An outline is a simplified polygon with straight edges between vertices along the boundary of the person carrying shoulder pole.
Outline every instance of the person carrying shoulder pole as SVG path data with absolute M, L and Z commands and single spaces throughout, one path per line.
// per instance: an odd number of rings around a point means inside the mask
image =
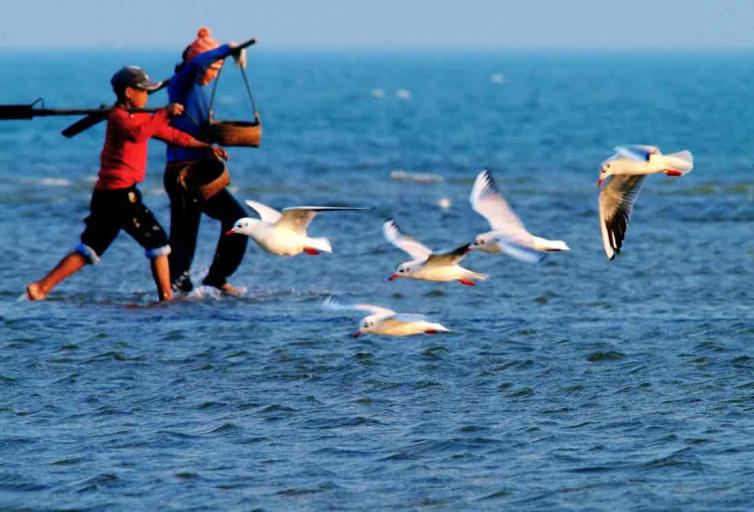
M 202 283 L 215 288 L 228 295 L 240 295 L 243 291 L 226 280 L 238 269 L 246 250 L 247 236 L 222 236 L 232 227 L 236 220 L 247 215 L 244 208 L 225 187 L 229 183 L 227 169 L 207 150 L 186 149 L 173 144 L 167 147 L 167 161 L 164 177 L 164 185 L 170 200 L 171 212 L 170 235 L 169 239 L 172 250 L 169 260 L 173 291 L 187 293 L 194 289 L 189 274 L 195 251 L 199 226 L 202 213 L 221 221 L 219 237 L 212 263 Z M 216 79 L 226 57 L 233 55 L 240 66 L 245 66 L 245 52 L 233 44 L 220 45 L 206 28 L 200 28 L 195 40 L 186 47 L 168 86 L 169 100 L 186 105 L 184 113 L 171 120 L 171 125 L 200 139 L 208 140 L 207 128 L 210 116 L 206 86 Z
M 26 292 L 30 300 L 44 300 L 56 285 L 83 267 L 97 262 L 122 229 L 134 238 L 145 250 L 157 288 L 159 301 L 172 300 L 167 256 L 170 252 L 167 235 L 153 214 L 142 201 L 142 196 L 136 185 L 144 180 L 146 171 L 147 147 L 150 138 L 157 138 L 173 145 L 207 151 L 219 158 L 227 158 L 227 154 L 222 148 L 208 144 L 169 126 L 169 117 L 182 114 L 184 106 L 172 103 L 153 114 L 143 113 L 130 113 L 127 109 L 141 109 L 146 105 L 149 91 L 158 88 L 161 84 L 151 81 L 142 68 L 127 65 L 112 76 L 111 84 L 117 97 L 117 104 L 108 116 L 105 142 L 101 155 L 101 164 L 90 202 L 90 214 L 85 220 L 86 227 L 81 235 L 80 243 L 69 253 L 44 277 L 27 285 Z

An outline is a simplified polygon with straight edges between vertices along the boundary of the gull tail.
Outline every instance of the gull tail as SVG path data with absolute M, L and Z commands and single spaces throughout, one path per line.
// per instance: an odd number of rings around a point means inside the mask
M 562 240 L 550 240 L 538 237 L 534 237 L 535 243 L 535 250 L 543 252 L 549 252 L 570 251 L 570 247 Z
M 546 251 L 550 252 L 553 251 L 557 252 L 558 251 L 570 251 L 570 248 L 564 241 L 556 240 L 550 242 L 546 248 Z
M 307 238 L 305 243 L 305 247 L 321 252 L 332 253 L 332 248 L 330 243 L 327 238 L 322 237 L 320 238 Z
M 442 332 L 452 332 L 452 330 L 447 328 L 441 324 L 433 322 L 430 323 L 429 322 L 425 331 L 425 334 L 434 334 Z
M 470 272 L 465 276 L 474 280 L 476 280 L 483 281 L 489 278 L 489 275 L 472 271 L 468 271 Z
M 664 162 L 666 169 L 666 174 L 673 176 L 682 176 L 693 170 L 693 156 L 691 152 L 686 150 L 664 156 Z

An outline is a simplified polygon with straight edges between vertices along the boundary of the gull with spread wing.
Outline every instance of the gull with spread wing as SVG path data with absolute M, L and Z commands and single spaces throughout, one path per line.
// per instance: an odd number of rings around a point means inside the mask
M 385 238 L 395 246 L 409 254 L 413 259 L 398 265 L 395 272 L 388 277 L 389 281 L 400 277 L 412 279 L 441 282 L 457 281 L 464 285 L 475 286 L 477 280 L 485 280 L 489 276 L 460 267 L 459 263 L 469 252 L 469 244 L 465 244 L 453 250 L 441 252 L 434 252 L 414 238 L 401 232 L 394 220 L 390 219 L 383 224 L 383 231 Z
M 337 310 L 348 310 L 363 311 L 370 314 L 361 320 L 358 330 L 352 336 L 357 337 L 367 333 L 388 336 L 406 336 L 418 334 L 436 334 L 442 332 L 449 332 L 451 331 L 439 323 L 430 321 L 426 316 L 418 314 L 402 314 L 389 309 L 374 305 L 362 303 L 356 304 L 346 304 L 335 298 L 331 297 L 324 301 L 323 306 L 328 309 Z
M 657 147 L 644 145 L 629 145 L 616 147 L 616 153 L 601 164 L 598 184 L 601 188 L 599 196 L 599 214 L 604 250 L 611 261 L 620 252 L 634 204 L 639 195 L 647 175 L 661 173 L 671 176 L 682 176 L 693 170 L 693 155 L 687 150 L 664 156 Z M 603 186 L 605 179 L 609 180 Z
M 473 209 L 487 220 L 492 230 L 478 235 L 469 247 L 473 250 L 479 250 L 489 253 L 504 253 L 521 260 L 532 262 L 538 262 L 542 260 L 547 252 L 569 251 L 570 249 L 566 243 L 560 240 L 550 240 L 533 235 L 529 233 L 520 219 L 513 211 L 502 195 L 489 170 L 483 169 L 478 175 L 474 183 L 470 196 L 470 202 Z
M 282 256 L 294 256 L 303 252 L 313 255 L 323 252 L 332 253 L 332 246 L 327 238 L 312 238 L 307 235 L 308 225 L 319 212 L 365 210 L 369 208 L 344 207 L 302 206 L 286 208 L 281 212 L 256 201 L 246 200 L 246 204 L 260 215 L 260 219 L 246 217 L 237 220 L 232 229 L 227 231 L 226 235 L 238 234 L 249 236 L 263 249 L 272 254 Z

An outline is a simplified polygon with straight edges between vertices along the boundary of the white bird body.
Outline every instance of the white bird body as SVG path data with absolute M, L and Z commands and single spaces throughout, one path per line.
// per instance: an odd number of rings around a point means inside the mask
M 361 210 L 366 208 L 305 206 L 286 208 L 281 212 L 255 201 L 247 200 L 246 204 L 253 209 L 260 215 L 260 219 L 246 217 L 238 220 L 226 234 L 239 234 L 249 236 L 265 251 L 272 254 L 282 256 L 294 256 L 304 252 L 313 255 L 323 252 L 332 253 L 332 248 L 328 239 L 323 237 L 317 238 L 309 237 L 307 233 L 307 227 L 318 212 L 325 211 Z
M 374 334 L 389 336 L 407 336 L 419 334 L 435 334 L 441 332 L 449 332 L 451 331 L 439 323 L 429 321 L 421 315 L 397 314 L 390 317 L 378 317 L 371 320 L 372 324 L 370 328 L 361 327 L 359 331 L 368 332 Z
M 616 153 L 601 164 L 598 184 L 601 188 L 599 196 L 599 216 L 604 250 L 611 261 L 620 252 L 633 208 L 645 181 L 646 176 L 650 174 L 663 173 L 670 176 L 682 176 L 693 170 L 693 155 L 687 150 L 663 156 L 659 149 L 653 146 L 632 145 L 615 147 Z M 601 184 L 609 178 L 603 187 Z
M 362 319 L 358 330 L 353 334 L 354 338 L 366 333 L 388 336 L 407 336 L 419 334 L 434 334 L 451 331 L 439 323 L 430 321 L 426 316 L 417 314 L 401 314 L 389 309 L 374 305 L 362 303 L 358 304 L 345 304 L 331 296 L 323 304 L 325 308 L 336 310 L 352 310 L 369 312 L 370 314 Z
M 437 282 L 446 282 L 457 281 L 465 285 L 474 286 L 478 280 L 486 280 L 488 276 L 462 267 L 458 263 L 469 253 L 469 243 L 452 250 L 443 252 L 433 252 L 416 239 L 401 232 L 397 224 L 392 220 L 387 220 L 382 227 L 386 239 L 400 249 L 408 253 L 414 259 L 400 264 L 389 278 L 390 281 L 400 277 L 404 278 Z
M 477 245 L 472 244 L 473 250 L 477 250 L 491 254 L 499 254 L 505 252 L 499 241 L 505 240 L 506 235 L 497 231 L 490 231 L 477 235 L 477 240 L 484 241 Z M 560 240 L 551 240 L 536 236 L 532 236 L 530 241 L 532 245 L 532 249 L 537 252 L 552 252 L 569 251 L 570 249 L 566 243 Z
M 676 164 L 675 157 L 663 156 L 664 155 L 650 154 L 646 160 L 642 161 L 624 157 L 619 157 L 612 161 L 612 165 L 621 166 L 620 174 L 629 175 L 643 175 L 664 172 L 668 172 L 677 166 L 672 164 Z
M 475 272 L 465 268 L 455 263 L 448 264 L 442 263 L 437 263 L 438 259 L 430 260 L 414 260 L 404 263 L 406 270 L 398 276 L 410 279 L 438 282 L 443 282 L 460 281 L 464 284 L 473 285 L 474 280 L 484 280 L 488 278 L 487 275 Z M 466 251 L 466 246 L 463 246 L 463 250 Z M 468 284 L 470 280 L 472 284 Z
M 636 176 L 663 173 L 669 176 L 682 176 L 689 172 L 693 169 L 693 155 L 687 150 L 663 156 L 658 147 L 645 145 L 628 145 L 615 147 L 616 153 L 601 163 L 599 184 L 610 175 L 631 175 Z
M 295 256 L 308 249 L 312 251 L 332 253 L 332 248 L 327 238 L 313 238 L 303 235 L 286 227 L 251 218 L 244 218 L 237 221 L 232 231 L 233 233 L 246 235 L 254 239 L 257 244 L 268 253 L 281 256 Z
M 487 220 L 493 230 L 479 234 L 469 248 L 493 254 L 504 253 L 522 260 L 530 262 L 538 262 L 542 260 L 546 252 L 570 251 L 566 243 L 560 240 L 551 240 L 530 234 L 520 219 L 513 211 L 501 194 L 490 172 L 485 169 L 478 174 L 471 192 L 469 199 L 473 209 Z

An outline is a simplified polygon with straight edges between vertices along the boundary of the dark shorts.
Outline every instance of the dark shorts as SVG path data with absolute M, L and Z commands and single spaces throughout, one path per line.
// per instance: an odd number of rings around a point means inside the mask
M 87 258 L 90 263 L 96 263 L 117 236 L 122 228 L 143 247 L 148 258 L 169 254 L 170 250 L 166 233 L 152 213 L 143 203 L 140 191 L 135 186 L 127 189 L 107 190 L 95 189 L 90 202 L 90 214 L 85 220 L 86 227 L 81 236 L 81 243 L 75 249 Z

